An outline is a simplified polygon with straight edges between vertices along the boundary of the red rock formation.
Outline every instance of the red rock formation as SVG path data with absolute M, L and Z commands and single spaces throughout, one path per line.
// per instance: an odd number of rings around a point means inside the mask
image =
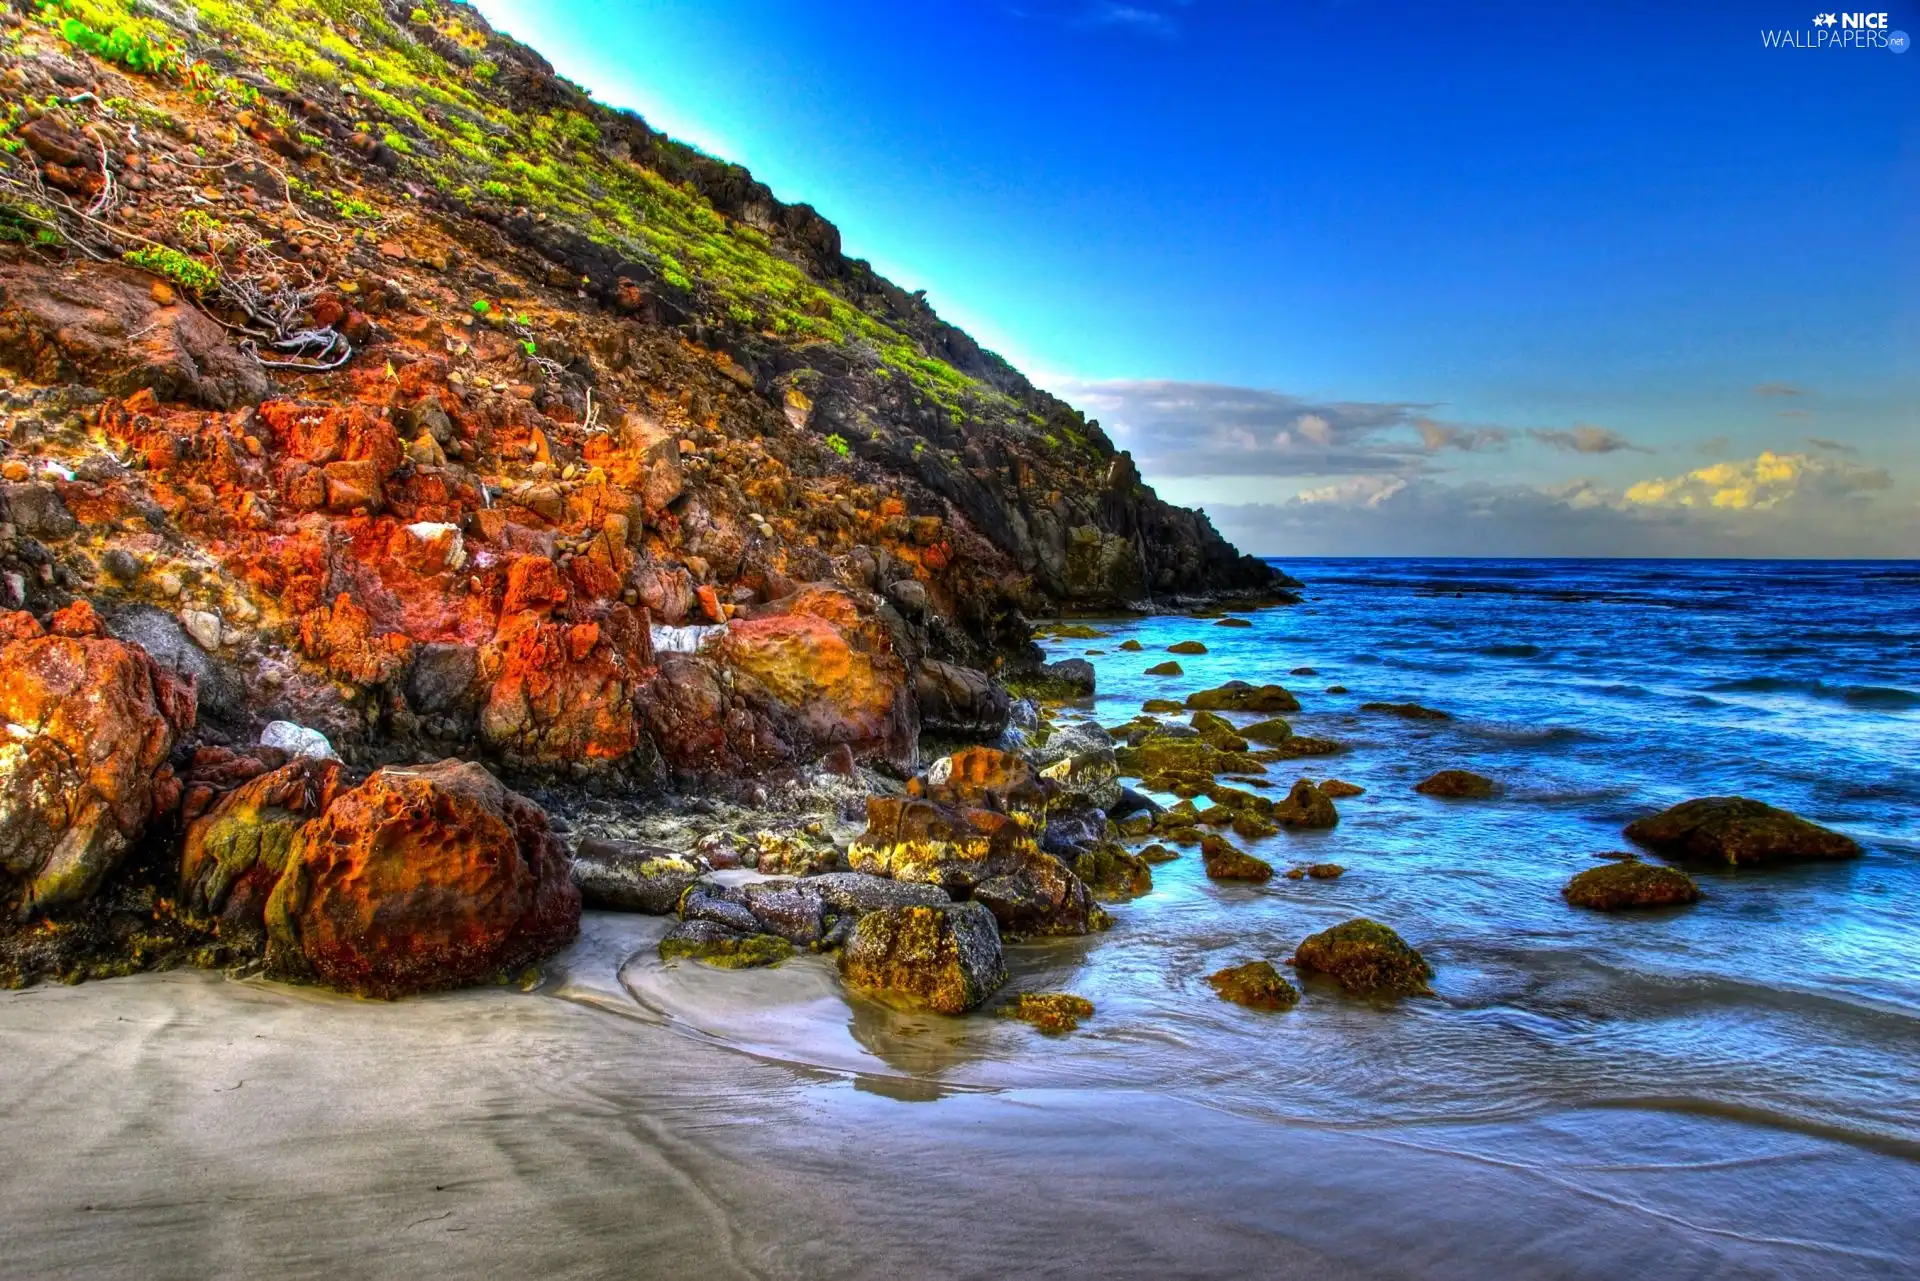
M 181 866 L 181 894 L 190 910 L 219 916 L 233 926 L 261 928 L 268 899 L 287 867 L 291 850 L 304 824 L 327 809 L 341 789 L 341 767 L 337 761 L 300 757 L 274 770 L 256 776 L 221 797 L 187 827 Z
M 10 638 L 0 654 L 0 866 L 23 884 L 22 914 L 72 904 L 88 895 L 145 829 L 152 815 L 177 806 L 181 791 L 167 760 L 176 743 L 192 731 L 195 721 L 195 690 L 155 664 L 140 648 L 106 638 L 91 607 L 80 603 L 53 616 L 57 635 L 38 635 L 39 625 L 25 614 L 9 614 L 0 624 L 0 634 Z
M 268 906 L 269 964 L 278 973 L 310 976 L 342 990 L 383 997 L 480 982 L 550 954 L 577 934 L 581 899 L 568 874 L 567 856 L 539 807 L 507 789 L 477 764 L 449 760 L 429 767 L 380 770 L 302 828 Z

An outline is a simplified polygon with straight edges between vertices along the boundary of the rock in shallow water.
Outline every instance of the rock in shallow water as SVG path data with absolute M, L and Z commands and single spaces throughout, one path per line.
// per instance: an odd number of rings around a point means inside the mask
M 917 906 L 882 909 L 862 916 L 840 956 L 841 978 L 851 987 L 912 1006 L 946 1014 L 962 1014 L 978 1006 L 1007 980 L 1000 939 L 992 914 L 982 904 L 970 902 L 940 906 Z
M 1696 798 L 1627 825 L 1624 835 L 1637 843 L 1669 856 L 1733 866 L 1761 865 L 1779 862 L 1845 859 L 1861 856 L 1861 847 L 1849 837 L 1759 801 L 1736 796 Z
M 1298 969 L 1326 974 L 1351 994 L 1367 996 L 1431 995 L 1432 968 L 1418 952 L 1406 944 L 1392 929 L 1366 918 L 1356 918 L 1306 938 L 1296 949 L 1295 964 Z
M 1488 799 L 1495 795 L 1498 785 L 1490 778 L 1465 770 L 1450 769 L 1437 772 L 1413 788 L 1421 794 L 1448 799 Z
M 659 952 L 663 960 L 693 959 L 720 968 L 731 969 L 760 968 L 779 964 L 792 956 L 795 950 L 789 941 L 776 935 L 736 931 L 708 919 L 681 921 L 659 943 Z
M 1210 690 L 1197 692 L 1186 699 L 1185 706 L 1191 710 L 1226 711 L 1267 715 L 1297 713 L 1301 705 L 1291 692 L 1278 685 L 1253 686 L 1246 682 L 1235 680 Z
M 1266 960 L 1258 960 L 1227 968 L 1210 975 L 1207 980 L 1222 1000 L 1256 1009 L 1279 1011 L 1292 1008 L 1299 1000 L 1299 991 Z
M 1655 907 L 1692 903 L 1700 897 L 1700 891 L 1693 879 L 1677 869 L 1642 862 L 1630 858 L 1586 870 L 1574 876 L 1561 893 L 1570 905 L 1608 911 L 1630 908 Z
M 1206 875 L 1215 880 L 1266 881 L 1273 877 L 1273 867 L 1265 861 L 1241 851 L 1223 838 L 1212 834 L 1207 834 L 1200 839 Z
M 1021 993 L 999 1009 L 1002 1016 L 1026 1022 L 1044 1032 L 1063 1033 L 1077 1029 L 1081 1020 L 1091 1017 L 1095 1011 L 1094 1003 L 1084 998 L 1064 993 Z

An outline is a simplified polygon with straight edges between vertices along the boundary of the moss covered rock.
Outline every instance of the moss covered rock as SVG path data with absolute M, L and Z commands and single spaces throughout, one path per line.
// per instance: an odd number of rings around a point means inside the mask
M 1449 769 L 1436 772 L 1416 786 L 1414 790 L 1422 794 L 1445 799 L 1485 799 L 1493 797 L 1499 786 L 1488 777 L 1467 770 Z
M 572 867 L 572 876 L 587 907 L 664 915 L 676 911 L 681 898 L 701 875 L 701 868 L 667 850 L 625 841 L 587 837 L 580 842 Z
M 1222 1000 L 1256 1009 L 1280 1011 L 1292 1008 L 1301 999 L 1298 990 L 1267 961 L 1259 960 L 1223 969 L 1209 976 L 1207 980 Z
M 1144 674 L 1154 676 L 1179 676 L 1184 674 L 1184 670 L 1177 661 L 1169 660 L 1147 668 Z
M 1045 1032 L 1059 1034 L 1077 1029 L 1081 1021 L 1092 1016 L 1095 1011 L 1094 1003 L 1082 997 L 1061 993 L 1020 993 L 998 1009 L 1001 1016 L 1026 1022 Z
M 1143 712 L 1164 714 L 1169 713 L 1177 713 L 1184 710 L 1184 705 L 1176 700 L 1153 698 L 1144 701 L 1142 705 Z
M 1271 812 L 1272 821 L 1284 826 L 1301 829 L 1326 829 L 1335 826 L 1340 819 L 1333 803 L 1320 788 L 1304 777 L 1295 782 L 1284 802 L 1274 805 Z
M 1293 729 L 1289 722 L 1276 716 L 1255 722 L 1237 729 L 1239 736 L 1252 742 L 1270 746 L 1275 746 L 1285 743 L 1293 737 Z
M 1117 647 L 1119 650 L 1127 652 L 1140 652 L 1145 648 L 1140 641 L 1131 638 L 1120 643 Z
M 1645 863 L 1630 858 L 1591 868 L 1574 876 L 1561 893 L 1570 905 L 1608 911 L 1631 908 L 1667 906 L 1695 902 L 1700 896 L 1699 888 L 1692 878 L 1675 868 Z
M 883 909 L 863 915 L 840 956 L 841 977 L 850 987 L 911 1006 L 946 1014 L 961 1014 L 977 1007 L 1007 980 L 1000 938 L 992 913 L 980 903 L 967 902 L 938 907 L 918 906 Z
M 1184 656 L 1204 655 L 1208 652 L 1207 648 L 1202 642 L 1190 640 L 1173 643 L 1167 647 L 1167 652 Z
M 732 969 L 760 968 L 779 964 L 794 955 L 794 947 L 787 939 L 771 934 L 739 932 L 711 920 L 696 919 L 679 922 L 659 943 L 659 952 L 663 960 L 693 959 L 719 968 Z
M 1366 918 L 1356 918 L 1306 938 L 1295 951 L 1296 968 L 1326 975 L 1352 994 L 1366 996 L 1431 995 L 1429 984 L 1434 972 L 1419 952 L 1407 945 L 1391 928 Z
M 1256 686 L 1236 680 L 1210 690 L 1197 692 L 1186 699 L 1186 708 L 1193 710 L 1226 711 L 1267 715 L 1297 713 L 1301 706 L 1293 694 L 1280 686 L 1271 684 Z
M 1201 838 L 1201 849 L 1206 873 L 1211 879 L 1260 882 L 1271 879 L 1275 871 L 1270 864 L 1239 849 L 1222 837 L 1209 833 Z
M 1833 860 L 1859 857 L 1862 848 L 1850 838 L 1766 803 L 1742 797 L 1710 797 L 1693 799 L 1627 825 L 1625 835 L 1636 843 L 1672 857 L 1731 866 L 1750 866 L 1781 862 Z
M 1153 885 L 1151 869 L 1143 858 L 1114 843 L 1103 842 L 1080 854 L 1074 862 L 1074 871 L 1099 899 L 1107 901 L 1128 901 L 1151 892 Z
M 1321 792 L 1330 798 L 1339 799 L 1359 796 L 1365 794 L 1366 788 L 1335 778 L 1330 778 L 1318 784 Z

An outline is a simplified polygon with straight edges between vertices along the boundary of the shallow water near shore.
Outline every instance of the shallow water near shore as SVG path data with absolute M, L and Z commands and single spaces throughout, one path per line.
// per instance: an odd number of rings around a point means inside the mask
M 0 1056 L 13 1080 L 0 1213 L 21 1275 L 404 1275 L 937 1275 L 1688 1276 L 1897 1276 L 1920 1248 L 1920 833 L 1913 818 L 1920 795 L 1920 567 L 1322 561 L 1287 566 L 1309 584 L 1306 604 L 1251 614 L 1244 630 L 1182 617 L 1095 622 L 1108 636 L 1049 644 L 1052 657 L 1097 654 L 1102 722 L 1231 678 L 1284 683 L 1302 699 L 1296 731 L 1345 741 L 1348 753 L 1271 767 L 1276 792 L 1300 773 L 1362 784 L 1332 832 L 1278 835 L 1251 847 L 1273 863 L 1339 861 L 1342 880 L 1216 886 L 1188 851 L 1100 937 L 1010 948 L 1013 988 L 1079 992 L 1099 1007 L 1079 1033 L 1051 1038 L 1008 1020 L 907 1015 L 845 996 L 823 958 L 743 974 L 657 960 L 660 919 L 591 912 L 537 993 L 485 990 L 385 1005 L 182 973 L 0 995 Z M 1688 796 L 1736 790 L 1848 831 L 1868 852 L 1848 865 L 1701 875 L 1706 898 L 1687 908 L 1614 916 L 1568 909 L 1557 890 L 1638 815 Z M 1293 1012 L 1263 1015 L 1218 1002 L 1203 976 L 1256 955 L 1281 962 L 1305 934 L 1359 913 L 1391 923 L 1435 963 L 1435 997 L 1388 1006 L 1356 1002 L 1314 983 Z M 1411 785 L 1439 767 L 1473 768 L 1505 784 L 1495 801 L 1444 802 L 1413 794 Z M 1368 700 L 1419 701 L 1457 719 L 1416 723 L 1357 709 Z M 1209 646 L 1177 679 L 1142 674 L 1187 638 Z

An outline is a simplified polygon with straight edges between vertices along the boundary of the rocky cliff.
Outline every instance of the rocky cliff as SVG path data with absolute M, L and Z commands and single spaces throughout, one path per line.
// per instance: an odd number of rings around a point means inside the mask
M 913 765 L 921 721 L 976 734 L 1004 720 L 1006 698 L 990 679 L 1030 663 L 1028 615 L 1222 597 L 1282 599 L 1283 578 L 1224 543 L 1202 515 L 1162 503 L 1102 431 L 842 250 L 834 227 L 807 206 L 783 204 L 749 175 L 600 105 L 466 7 L 443 2 L 15 0 L 0 12 L 0 433 L 0 604 L 40 618 L 82 599 L 106 628 L 196 688 L 200 745 L 248 746 L 275 719 L 316 728 L 359 765 L 479 757 L 511 771 L 655 783 L 810 759 L 834 747 L 901 770 Z

